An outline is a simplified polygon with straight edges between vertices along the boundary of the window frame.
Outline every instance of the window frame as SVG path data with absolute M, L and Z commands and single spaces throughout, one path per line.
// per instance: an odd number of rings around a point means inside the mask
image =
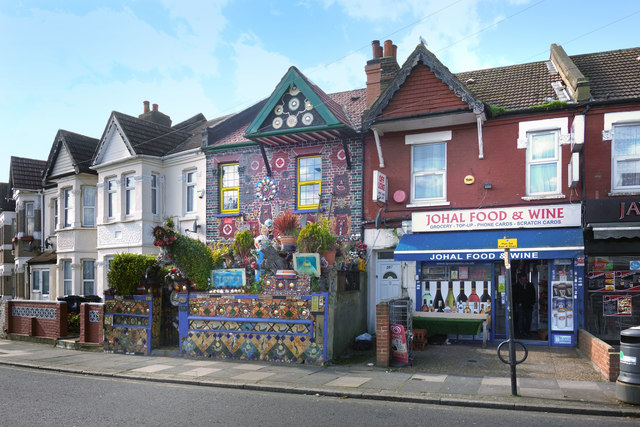
M 33 201 L 29 201 L 24 204 L 25 225 L 25 229 L 24 231 L 26 236 L 33 236 L 35 231 L 35 206 Z
M 632 127 L 637 128 L 640 136 L 640 122 L 625 122 L 621 123 L 613 123 L 611 127 L 613 131 L 613 137 L 611 143 L 611 191 L 615 193 L 636 192 L 640 192 L 640 185 L 622 186 L 616 184 L 618 176 L 619 176 L 617 162 L 624 161 L 635 160 L 640 161 L 640 153 L 636 155 L 616 155 L 616 128 L 625 127 Z M 640 147 L 640 138 L 638 138 L 637 143 Z
M 54 198 L 52 201 L 53 207 L 53 227 L 54 231 L 58 229 L 59 223 L 59 207 L 58 198 Z
M 296 159 L 296 206 L 298 210 L 309 210 L 318 209 L 320 204 L 322 189 L 322 175 L 323 171 L 322 164 L 322 154 L 316 155 L 301 156 Z M 320 175 L 319 179 L 315 180 L 302 181 L 300 177 L 301 169 L 301 161 L 305 160 L 308 159 L 317 159 L 320 163 Z M 302 196 L 302 188 L 306 186 L 313 186 L 318 184 L 318 199 L 317 203 L 309 204 L 303 204 L 301 194 Z
M 62 260 L 62 273 L 63 295 L 73 295 L 74 291 L 73 282 L 73 278 L 72 265 L 71 260 Z M 66 276 L 69 272 L 68 277 Z M 69 293 L 66 291 L 69 290 Z
M 66 188 L 62 190 L 63 198 L 63 228 L 70 228 L 72 225 L 71 219 L 72 207 L 72 188 Z
M 124 217 L 131 217 L 134 213 L 136 205 L 135 204 L 135 178 L 134 174 L 127 174 L 123 176 L 123 180 L 124 208 Z
M 196 178 L 196 169 L 190 170 L 184 172 L 183 178 L 184 184 L 183 188 L 184 196 L 184 214 L 192 214 L 197 212 L 195 196 L 197 179 Z
M 42 296 L 46 296 L 50 295 L 50 284 L 51 286 L 50 277 L 50 270 L 47 268 L 32 268 L 31 273 L 31 288 L 32 292 L 37 292 Z M 36 282 L 38 286 L 36 290 Z M 46 282 L 44 279 L 46 275 Z
M 234 162 L 232 163 L 225 163 L 219 165 L 220 177 L 220 214 L 226 214 L 239 213 L 240 184 L 239 167 L 239 162 Z M 224 170 L 229 167 L 235 167 L 235 174 L 237 178 L 237 186 L 231 185 L 227 187 L 224 186 L 224 177 L 225 175 Z M 236 201 L 236 207 L 232 209 L 225 209 L 224 200 L 225 192 L 235 191 L 237 196 Z
M 115 219 L 116 211 L 115 213 L 117 191 L 117 181 L 115 177 L 105 179 L 106 199 L 106 219 Z
M 96 187 L 92 186 L 81 186 L 82 204 L 82 226 L 87 227 L 96 227 L 96 211 L 97 199 L 96 201 L 97 194 Z M 86 205 L 86 191 L 93 190 L 93 205 Z M 87 210 L 91 211 L 91 214 L 87 215 Z M 91 222 L 87 222 L 87 218 L 91 218 Z
M 560 195 L 562 192 L 562 151 L 560 140 L 561 129 L 555 128 L 549 128 L 551 129 L 527 131 L 527 135 L 526 162 L 526 193 L 528 197 L 543 197 Z M 556 166 L 556 189 L 553 191 L 546 191 L 532 192 L 532 182 L 531 184 L 532 175 L 531 170 L 532 166 L 536 166 L 548 164 L 553 164 L 554 162 Z M 532 160 L 533 148 L 533 138 L 536 136 L 541 136 L 553 133 L 554 137 L 554 155 L 552 159 L 548 158 L 537 160 Z
M 95 259 L 84 259 L 81 261 L 82 267 L 82 295 L 96 295 L 96 278 Z M 90 284 L 92 293 L 86 293 L 87 285 Z M 85 277 L 87 272 L 91 272 L 91 277 Z M 90 268 L 87 269 L 86 266 L 90 264 Z
M 432 141 L 421 143 L 416 143 L 411 145 L 411 204 L 421 205 L 422 204 L 426 204 L 441 203 L 447 201 L 447 164 L 448 158 L 447 153 L 448 149 L 447 141 L 442 140 L 440 141 Z M 443 160 L 444 168 L 418 172 L 415 171 L 415 165 L 416 157 L 415 153 L 416 149 L 427 146 L 442 146 L 444 149 L 444 156 Z M 441 196 L 434 197 L 418 198 L 416 195 L 416 179 L 424 176 L 442 176 L 442 181 Z
M 151 174 L 150 188 L 151 206 L 151 213 L 154 215 L 158 215 L 159 213 L 159 174 Z

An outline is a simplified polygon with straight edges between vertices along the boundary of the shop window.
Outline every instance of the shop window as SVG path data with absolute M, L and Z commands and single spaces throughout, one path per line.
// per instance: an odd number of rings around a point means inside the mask
M 135 184 L 133 175 L 127 175 L 123 177 L 124 183 L 125 208 L 125 216 L 129 216 L 132 215 L 135 209 Z
M 221 165 L 220 170 L 221 174 L 220 181 L 220 199 L 221 213 L 239 213 L 239 178 L 238 163 L 233 164 L 227 164 Z
M 112 220 L 115 216 L 115 211 L 116 201 L 115 201 L 117 190 L 115 177 L 110 179 L 106 180 L 106 194 L 107 218 Z
M 72 270 L 71 261 L 66 259 L 63 263 L 63 295 L 72 295 L 73 293 Z
M 317 209 L 319 206 L 322 178 L 322 156 L 310 156 L 308 157 L 301 157 L 297 159 L 297 209 Z
M 612 177 L 613 181 L 612 188 L 615 191 L 621 191 L 629 190 L 636 191 L 640 190 L 640 125 L 619 125 L 614 127 L 612 150 L 612 166 L 613 170 Z
M 184 183 L 185 205 L 185 213 L 195 213 L 195 202 L 196 180 L 196 171 L 187 171 L 184 176 Z
M 552 131 L 545 131 L 528 133 L 527 162 L 527 195 L 541 196 L 558 194 L 561 190 L 560 186 L 561 180 L 559 133 L 556 129 Z
M 34 202 L 26 202 L 25 205 L 25 234 L 28 236 L 33 236 L 34 232 L 35 223 L 34 208 Z
M 72 203 L 71 199 L 72 195 L 72 190 L 69 188 L 63 190 L 63 207 L 64 211 L 63 214 L 63 222 L 64 220 L 63 226 L 66 228 L 71 227 L 72 211 Z
M 91 227 L 95 226 L 95 220 L 96 198 L 96 188 L 89 186 L 82 186 L 82 209 L 83 215 L 82 222 L 83 226 Z
M 151 191 L 150 195 L 151 199 L 151 212 L 154 216 L 158 214 L 158 175 L 152 173 L 151 178 Z
M 83 279 L 82 283 L 83 295 L 95 295 L 95 275 L 94 260 L 82 260 L 82 275 Z

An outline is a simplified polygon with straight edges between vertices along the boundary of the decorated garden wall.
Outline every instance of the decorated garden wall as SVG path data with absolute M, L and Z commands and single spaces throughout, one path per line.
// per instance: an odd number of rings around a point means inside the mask
M 104 352 L 131 354 L 150 354 L 151 349 L 159 345 L 161 313 L 161 298 L 150 295 L 136 295 L 132 296 L 106 296 L 104 306 Z

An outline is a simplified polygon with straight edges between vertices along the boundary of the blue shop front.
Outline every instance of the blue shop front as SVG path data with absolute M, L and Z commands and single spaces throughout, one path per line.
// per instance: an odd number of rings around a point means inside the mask
M 507 274 L 511 274 L 512 285 L 517 287 L 519 276 L 534 286 L 528 302 L 514 304 L 515 324 L 521 327 L 514 332 L 519 340 L 532 344 L 560 346 L 574 346 L 577 342 L 577 331 L 584 323 L 584 247 L 580 204 L 563 204 L 519 207 L 442 211 L 416 212 L 412 214 L 412 233 L 403 235 L 395 250 L 394 260 L 415 262 L 415 316 L 465 320 L 465 315 L 477 318 L 482 314 L 486 315 L 489 326 L 489 341 L 503 341 L 508 335 L 506 290 Z M 517 246 L 509 249 L 510 269 L 505 266 L 505 249 L 500 249 L 497 242 L 505 238 Z M 479 340 L 482 336 L 476 333 L 462 334 L 454 327 L 454 338 L 461 340 Z

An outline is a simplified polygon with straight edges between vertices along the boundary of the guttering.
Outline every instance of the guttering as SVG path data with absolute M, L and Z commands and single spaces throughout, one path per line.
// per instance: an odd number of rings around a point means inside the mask
M 380 139 L 380 135 L 384 134 L 376 128 L 375 127 L 371 127 L 372 132 L 373 131 L 376 144 L 377 151 L 379 160 L 379 165 L 380 169 L 385 167 L 384 162 L 381 146 Z
M 258 145 L 258 143 L 254 141 L 249 141 L 251 142 L 246 142 L 231 144 L 224 145 L 222 146 L 206 147 L 202 147 L 202 150 L 206 152 L 213 151 L 218 151 L 232 149 L 249 147 Z

